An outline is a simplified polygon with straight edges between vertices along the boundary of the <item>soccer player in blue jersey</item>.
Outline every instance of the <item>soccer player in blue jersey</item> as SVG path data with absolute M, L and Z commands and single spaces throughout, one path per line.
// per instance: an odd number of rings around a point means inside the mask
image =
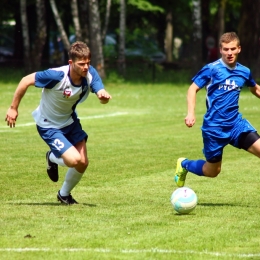
M 47 169 L 47 173 L 52 181 L 57 182 L 59 178 L 58 171 L 58 165 L 68 167 L 63 184 L 57 195 L 57 199 L 62 203 L 69 205 L 78 203 L 71 195 L 72 189 L 78 184 L 88 166 L 88 162 L 86 142 L 88 135 L 82 128 L 76 112 L 76 106 L 87 98 L 90 92 L 95 93 L 100 102 L 104 104 L 110 100 L 111 96 L 104 88 L 102 81 L 96 70 L 90 65 L 91 57 L 91 53 L 87 45 L 82 42 L 78 41 L 72 44 L 68 53 L 69 57 L 68 65 L 37 72 L 28 75 L 22 78 L 14 94 L 12 102 L 5 119 L 10 127 L 15 127 L 16 120 L 18 116 L 18 107 L 29 86 L 35 86 L 42 89 L 42 93 L 40 103 L 36 110 L 32 113 L 40 136 L 51 149 L 46 153 Z
M 236 61 L 241 50 L 240 41 L 236 33 L 229 32 L 222 35 L 219 41 L 219 45 L 221 58 L 214 62 L 206 65 L 192 78 L 193 82 L 189 88 L 187 94 L 187 105 L 188 111 L 185 120 L 186 127 L 191 127 L 196 123 L 195 115 L 196 93 L 203 88 L 206 87 L 206 104 L 207 110 L 204 116 L 203 124 L 201 128 L 204 146 L 203 152 L 206 159 L 192 160 L 185 158 L 178 158 L 174 179 L 178 187 L 184 186 L 187 173 L 190 172 L 199 176 L 216 177 L 220 173 L 221 169 L 223 150 L 225 146 L 229 144 L 235 147 L 246 151 L 260 158 L 260 137 L 256 130 L 242 115 L 238 110 L 238 104 L 240 92 L 243 86 L 247 86 L 253 95 L 260 99 L 260 87 L 253 79 L 249 69 Z

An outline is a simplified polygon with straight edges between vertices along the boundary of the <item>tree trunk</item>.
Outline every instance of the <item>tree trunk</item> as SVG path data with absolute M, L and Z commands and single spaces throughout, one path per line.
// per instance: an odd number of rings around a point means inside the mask
M 51 8 L 54 15 L 55 20 L 60 34 L 61 36 L 62 41 L 65 49 L 68 51 L 70 47 L 70 43 L 68 39 L 68 37 L 64 29 L 63 24 L 58 12 L 56 5 L 55 0 L 49 0 L 50 2 Z
M 24 69 L 26 74 L 31 73 L 32 71 L 32 65 L 30 61 L 30 45 L 29 34 L 28 23 L 26 7 L 26 0 L 20 0 L 20 4 L 21 22 L 22 27 L 23 45 L 23 53 L 24 53 L 23 57 Z
M 172 13 L 173 12 L 169 11 L 166 16 L 166 29 L 165 42 L 165 46 L 166 58 L 167 62 L 172 62 L 173 52 L 173 28 L 172 17 Z
M 109 22 L 110 14 L 111 4 L 111 0 L 107 0 L 106 8 L 105 21 L 102 33 L 102 42 L 104 42 L 106 35 Z
M 200 0 L 192 0 L 193 6 L 193 52 L 191 61 L 193 66 L 192 67 L 194 71 L 192 71 L 193 74 L 197 73 L 197 71 L 201 68 L 202 64 L 202 33 L 201 14 L 201 4 Z
M 260 72 L 259 68 L 260 58 L 260 51 L 259 53 L 260 45 L 260 18 L 258 12 L 255 10 L 260 10 L 260 0 L 249 1 L 247 0 L 243 0 L 241 8 L 242 12 L 240 18 L 240 22 L 238 28 L 238 34 L 240 38 L 242 49 L 239 55 L 239 61 L 244 65 L 249 67 L 252 71 L 255 78 L 260 78 Z
M 40 69 L 41 62 L 44 45 L 45 45 L 46 41 L 47 34 L 45 16 L 45 7 L 44 0 L 36 0 L 36 5 L 37 21 L 37 25 L 36 36 L 34 41 L 32 45 L 32 52 L 31 58 L 33 65 L 34 70 L 36 71 Z
M 85 43 L 89 44 L 89 33 L 88 20 L 89 22 L 88 15 L 88 0 L 79 0 L 79 7 L 80 13 L 79 11 L 80 22 L 82 30 L 82 39 Z
M 126 7 L 125 0 L 120 0 L 120 12 L 119 31 L 119 45 L 118 64 L 118 70 L 120 75 L 124 76 L 125 74 L 126 67 L 125 58 L 125 33 L 126 15 Z
M 201 5 L 202 23 L 202 55 L 203 61 L 208 61 L 209 51 L 206 42 L 208 37 L 213 37 L 216 41 L 217 34 L 216 36 L 215 28 L 213 28 L 211 27 L 209 22 L 210 20 L 210 1 L 208 0 L 201 0 Z
M 222 35 L 225 31 L 225 12 L 226 4 L 227 0 L 221 0 L 220 3 L 220 4 L 219 8 L 218 13 L 218 41 Z
M 101 33 L 100 22 L 99 9 L 98 0 L 89 0 L 89 14 L 90 34 L 90 41 L 91 59 L 91 63 L 97 70 L 101 78 L 105 78 L 105 71 L 104 64 L 103 49 Z
M 75 32 L 76 40 L 81 41 L 82 41 L 82 35 L 81 28 L 80 24 L 79 17 L 78 7 L 77 0 L 71 0 L 71 5 L 72 17 L 75 29 Z

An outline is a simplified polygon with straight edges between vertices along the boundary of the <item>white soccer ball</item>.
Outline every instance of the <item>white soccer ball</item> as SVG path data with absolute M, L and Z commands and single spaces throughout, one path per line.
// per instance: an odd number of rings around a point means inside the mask
M 175 211 L 179 213 L 180 214 L 187 214 L 194 210 L 196 206 L 198 201 L 196 193 L 190 188 L 186 187 L 182 187 L 177 189 L 172 193 L 170 200 L 171 203 Z

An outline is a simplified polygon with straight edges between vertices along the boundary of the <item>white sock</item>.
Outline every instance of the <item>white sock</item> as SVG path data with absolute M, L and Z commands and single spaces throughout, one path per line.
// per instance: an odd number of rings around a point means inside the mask
M 58 158 L 52 153 L 54 152 L 51 152 L 49 157 L 50 161 L 59 165 L 60 166 L 66 166 L 66 163 L 65 165 L 64 161 L 62 157 Z
M 77 185 L 81 178 L 82 178 L 83 174 L 78 172 L 75 168 L 69 168 L 66 174 L 64 183 L 63 184 L 61 189 L 60 190 L 60 195 L 63 196 L 68 196 L 73 188 Z

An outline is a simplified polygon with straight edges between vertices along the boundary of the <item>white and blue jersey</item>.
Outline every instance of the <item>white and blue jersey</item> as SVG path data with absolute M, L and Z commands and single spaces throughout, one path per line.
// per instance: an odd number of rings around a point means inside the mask
M 202 128 L 201 126 L 204 145 L 203 153 L 208 161 L 213 160 L 222 156 L 224 147 L 229 144 L 233 145 L 235 147 L 239 148 L 239 138 L 242 132 L 256 132 L 255 128 L 245 119 L 242 118 L 242 114 L 238 112 L 239 107 L 238 103 L 241 89 L 246 86 L 251 87 L 255 87 L 256 83 L 253 79 L 249 69 L 237 62 L 234 68 L 229 67 L 220 59 L 212 63 L 206 65 L 193 77 L 192 81 L 200 88 L 206 87 L 206 102 L 207 110 L 204 116 Z
M 43 128 L 53 128 L 60 129 L 70 125 L 76 120 L 77 116 L 75 109 L 78 103 L 83 102 L 88 96 L 90 91 L 95 93 L 104 88 L 102 81 L 96 70 L 91 65 L 86 77 L 82 81 L 82 85 L 74 85 L 69 76 L 69 65 L 50 69 L 36 73 L 35 78 L 35 86 L 42 89 L 42 94 L 40 104 L 32 114 L 37 125 Z
M 206 97 L 206 101 L 207 111 L 204 117 L 204 124 L 210 126 L 232 126 L 238 119 L 239 121 L 242 116 L 238 111 L 239 106 L 238 105 L 239 97 L 241 89 L 245 86 L 254 87 L 256 84 L 252 77 L 249 69 L 239 63 L 237 63 L 235 68 L 231 68 L 226 65 L 221 59 L 216 61 L 205 66 L 193 77 L 192 81 L 200 88 L 205 87 L 207 92 Z

